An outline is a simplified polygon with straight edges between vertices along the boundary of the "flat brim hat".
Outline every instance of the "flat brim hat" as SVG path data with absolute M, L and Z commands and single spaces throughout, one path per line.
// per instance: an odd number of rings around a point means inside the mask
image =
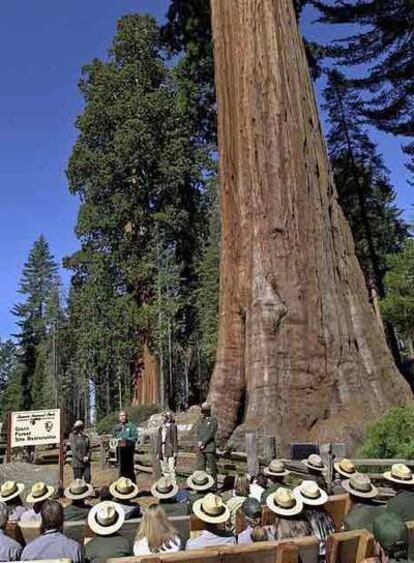
M 120 500 L 128 500 L 134 498 L 138 495 L 139 490 L 138 486 L 129 479 L 122 477 L 110 485 L 109 490 L 112 496 Z
M 73 480 L 70 484 L 64 491 L 64 496 L 69 499 L 74 500 L 79 500 L 87 498 L 93 495 L 93 487 L 89 484 L 82 480 Z
M 282 478 L 289 475 L 290 471 L 286 469 L 283 462 L 279 460 L 274 460 L 269 464 L 270 465 L 263 470 L 264 474 L 273 477 L 278 477 Z
M 357 473 L 357 470 L 355 466 L 351 461 L 346 459 L 341 460 L 334 463 L 334 470 L 340 475 L 349 479 L 351 476 Z
M 114 502 L 110 501 L 104 501 L 91 508 L 88 515 L 88 524 L 91 530 L 97 534 L 103 536 L 110 535 L 118 531 L 123 525 L 125 518 L 125 513 L 121 506 Z
M 207 523 L 216 524 L 223 523 L 229 520 L 230 516 L 230 510 L 224 503 L 221 498 L 211 493 L 209 493 L 204 497 L 194 502 L 192 508 L 195 515 L 201 520 Z
M 214 486 L 214 478 L 206 472 L 202 471 L 196 471 L 187 478 L 187 486 L 192 489 L 198 491 L 202 491 L 210 489 Z
M 303 481 L 300 485 L 295 488 L 294 491 L 295 496 L 301 500 L 304 505 L 315 506 L 321 506 L 325 504 L 328 500 L 328 496 L 326 492 L 318 486 L 317 482 L 311 481 Z
M 321 473 L 327 469 L 327 467 L 325 464 L 324 465 L 319 455 L 313 454 L 306 459 L 301 462 L 309 469 L 313 471 Z
M 368 499 L 378 497 L 378 490 L 371 482 L 369 478 L 367 479 L 364 475 L 365 480 L 361 481 L 361 474 L 357 474 L 350 479 L 341 482 L 342 487 L 350 494 L 356 497 L 364 498 Z
M 12 481 L 7 481 L 1 485 L 0 492 L 0 501 L 6 503 L 11 500 L 21 495 L 25 488 L 25 486 L 23 483 Z
M 163 500 L 174 498 L 178 492 L 178 488 L 177 484 L 167 479 L 161 478 L 151 487 L 151 494 L 156 498 Z
M 268 508 L 275 513 L 284 516 L 294 516 L 300 514 L 303 509 L 303 504 L 301 500 L 294 492 L 284 488 L 279 488 L 275 492 L 268 495 L 266 501 Z
M 391 482 L 403 485 L 407 485 L 409 486 L 414 485 L 414 476 L 411 471 L 406 465 L 402 464 L 394 464 L 389 471 L 384 472 L 383 476 L 387 480 Z
M 26 498 L 26 502 L 32 504 L 44 501 L 51 497 L 55 493 L 55 488 L 42 482 L 36 482 L 32 487 L 30 492 Z

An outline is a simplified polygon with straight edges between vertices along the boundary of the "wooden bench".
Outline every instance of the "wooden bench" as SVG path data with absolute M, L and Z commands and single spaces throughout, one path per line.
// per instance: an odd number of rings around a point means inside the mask
M 365 530 L 355 530 L 357 531 L 341 532 L 332 534 L 328 539 L 327 544 L 326 559 L 327 563 L 361 563 L 364 559 L 369 558 L 374 556 L 374 536 L 369 532 Z
M 312 537 L 289 540 L 255 543 L 239 546 L 222 546 L 171 553 L 122 558 L 108 559 L 106 563 L 179 563 L 284 563 L 297 563 L 301 561 L 305 563 L 318 563 L 319 543 L 317 539 Z M 302 553 L 313 553 L 312 559 L 302 557 Z

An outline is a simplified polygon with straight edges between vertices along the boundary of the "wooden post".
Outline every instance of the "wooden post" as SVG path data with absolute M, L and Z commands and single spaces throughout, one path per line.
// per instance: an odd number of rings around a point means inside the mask
M 157 445 L 158 431 L 154 432 L 151 432 L 150 436 L 151 444 L 152 463 L 153 479 L 158 480 L 161 476 L 161 468 L 160 461 L 157 454 Z
M 246 445 L 247 463 L 247 471 L 250 476 L 257 475 L 259 471 L 258 450 L 257 439 L 257 435 L 254 431 L 254 433 L 246 433 L 245 438 Z
M 63 428 L 63 410 L 59 408 L 60 426 L 60 430 L 59 453 L 59 480 L 60 486 L 63 490 L 64 472 L 64 451 Z
M 323 462 L 327 467 L 327 470 L 325 475 L 328 495 L 332 493 L 333 466 L 331 451 L 331 443 L 320 444 L 320 455 Z
M 7 435 L 6 456 L 6 463 L 10 463 L 11 459 L 11 422 L 12 418 L 10 409 L 7 412 Z
M 268 435 L 264 435 L 261 439 L 262 440 L 263 456 L 265 462 L 268 466 L 272 460 L 276 458 L 276 437 Z
M 100 469 L 102 470 L 106 470 L 107 466 L 106 459 L 106 453 L 104 445 L 104 440 L 105 439 L 101 438 L 100 443 Z

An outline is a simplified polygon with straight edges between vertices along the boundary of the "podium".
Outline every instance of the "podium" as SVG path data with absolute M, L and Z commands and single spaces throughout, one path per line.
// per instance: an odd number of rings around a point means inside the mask
M 130 440 L 123 439 L 119 439 L 117 445 L 118 456 L 119 464 L 119 477 L 125 477 L 130 479 L 134 482 L 136 482 L 134 467 L 135 442 Z
M 118 439 L 117 447 L 122 449 L 123 448 L 128 448 L 136 446 L 134 445 L 136 444 L 132 441 L 124 439 L 120 439 L 119 441 Z

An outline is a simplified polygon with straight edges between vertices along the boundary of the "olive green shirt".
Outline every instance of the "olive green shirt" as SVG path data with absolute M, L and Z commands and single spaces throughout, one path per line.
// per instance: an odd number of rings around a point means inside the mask
M 126 557 L 133 555 L 132 547 L 126 538 L 123 537 L 117 533 L 107 536 L 96 536 L 85 545 L 85 560 L 90 563 L 105 563 L 108 558 Z
M 366 529 L 372 533 L 374 520 L 384 512 L 386 508 L 385 505 L 375 505 L 359 503 L 355 504 L 344 520 L 344 529 L 347 531 Z
M 409 521 L 414 520 L 414 491 L 402 490 L 397 493 L 387 504 L 387 510 L 388 510 L 398 515 L 405 522 Z

